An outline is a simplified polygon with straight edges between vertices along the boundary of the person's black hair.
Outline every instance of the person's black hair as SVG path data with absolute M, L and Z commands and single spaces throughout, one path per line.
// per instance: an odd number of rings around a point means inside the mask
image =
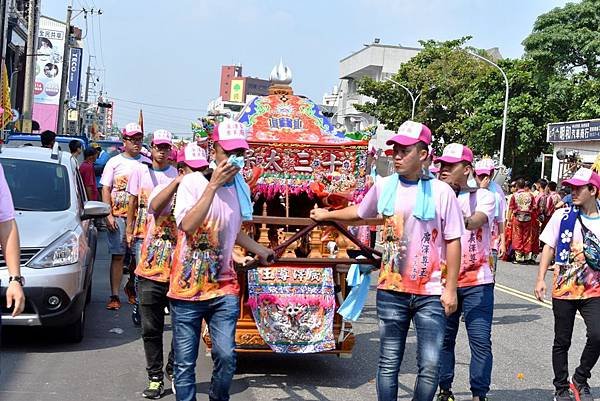
M 527 183 L 523 178 L 520 178 L 516 180 L 516 186 L 518 189 L 522 189 L 526 187 Z
M 556 191 L 557 187 L 557 183 L 553 181 L 550 181 L 548 184 L 548 186 L 549 190 L 553 192 Z
M 48 147 L 53 146 L 54 143 L 56 139 L 56 133 L 50 130 L 46 130 L 41 133 L 40 137 L 41 143 L 43 147 Z
M 95 155 L 98 153 L 96 149 L 90 147 L 84 150 L 83 155 L 84 159 L 88 159 L 87 158 Z
M 548 184 L 548 181 L 547 180 L 542 178 L 543 179 L 539 179 L 537 183 L 539 184 L 542 189 L 545 189 Z
M 424 142 L 423 141 L 419 141 L 415 143 L 415 146 L 418 152 L 422 151 L 423 150 L 427 151 L 429 154 L 429 149 L 428 145 Z
M 68 145 L 71 153 L 75 153 L 78 149 L 81 149 L 82 145 L 80 141 L 76 140 L 71 140 Z

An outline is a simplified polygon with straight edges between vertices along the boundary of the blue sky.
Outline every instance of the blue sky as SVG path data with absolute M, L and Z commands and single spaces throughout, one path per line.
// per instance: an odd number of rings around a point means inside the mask
M 294 73 L 294 92 L 306 95 L 318 102 L 338 81 L 339 61 L 375 38 L 381 38 L 381 43 L 417 46 L 420 39 L 448 40 L 471 34 L 471 45 L 482 48 L 499 47 L 504 57 L 521 57 L 523 50 L 520 42 L 529 34 L 538 15 L 565 4 L 563 0 L 246 0 L 73 0 L 75 9 L 88 8 L 102 9 L 102 16 L 87 17 L 88 32 L 85 52 L 96 56 L 92 63 L 100 79 L 97 89 L 102 85 L 110 98 L 115 98 L 115 119 L 121 127 L 130 121 L 137 121 L 138 110 L 143 107 L 146 132 L 165 127 L 174 132 L 189 132 L 190 122 L 205 113 L 208 101 L 219 96 L 220 65 L 242 63 L 245 75 L 266 78 L 281 56 Z M 64 20 L 68 3 L 64 0 L 42 0 L 42 14 Z M 76 25 L 85 28 L 86 23 L 82 15 L 72 21 Z M 133 102 L 167 106 L 189 110 L 169 109 L 137 104 Z

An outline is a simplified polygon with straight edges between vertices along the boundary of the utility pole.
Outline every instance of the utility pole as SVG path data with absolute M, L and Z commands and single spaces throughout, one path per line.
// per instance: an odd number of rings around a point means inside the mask
M 22 119 L 23 121 L 22 132 L 31 132 L 31 127 L 33 100 L 33 93 L 35 82 L 36 45 L 37 31 L 37 0 L 29 0 L 28 26 L 25 73 L 24 92 Z
M 90 54 L 89 56 L 88 54 L 88 63 L 86 73 L 86 84 L 85 89 L 84 100 L 87 104 L 88 100 L 89 94 L 89 87 L 91 76 L 91 58 L 94 57 Z
M 72 3 L 74 1 L 70 0 L 67 10 L 66 27 L 66 31 L 63 55 L 62 74 L 59 101 L 57 133 L 57 134 L 62 135 L 64 134 L 65 106 L 67 87 L 70 53 L 70 49 L 71 29 Z

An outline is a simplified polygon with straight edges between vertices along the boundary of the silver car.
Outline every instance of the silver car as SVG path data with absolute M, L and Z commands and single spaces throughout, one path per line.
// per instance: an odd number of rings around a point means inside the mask
M 6 298 L 2 295 L 2 325 L 44 326 L 63 327 L 66 340 L 78 342 L 83 338 L 86 308 L 91 296 L 91 282 L 97 242 L 97 231 L 90 219 L 106 216 L 109 212 L 108 205 L 100 202 L 87 201 L 85 188 L 75 161 L 68 152 L 59 151 L 57 146 L 53 149 L 26 146 L 19 148 L 2 148 L 0 159 L 13 199 L 21 244 L 21 273 L 25 278 L 26 305 L 23 314 L 13 318 L 4 304 Z M 0 281 L 8 283 L 8 271 L 3 257 L 0 261 Z

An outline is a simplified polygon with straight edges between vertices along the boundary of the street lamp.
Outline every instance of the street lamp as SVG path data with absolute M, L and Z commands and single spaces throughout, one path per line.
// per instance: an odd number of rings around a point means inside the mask
M 498 69 L 501 73 L 505 81 L 505 94 L 504 107 L 501 140 L 500 152 L 499 159 L 499 165 L 502 166 L 503 165 L 505 142 L 506 132 L 507 114 L 508 110 L 509 88 L 509 83 L 506 75 L 502 68 L 493 62 L 486 58 L 474 52 L 469 50 L 464 50 L 469 54 L 493 66 Z
M 409 95 L 412 101 L 412 109 L 411 120 L 415 119 L 414 118 L 416 106 L 416 102 L 417 102 L 422 93 L 422 91 L 420 91 L 415 97 L 413 94 L 407 87 L 392 79 L 388 77 L 384 79 L 395 85 L 399 86 L 405 90 Z

